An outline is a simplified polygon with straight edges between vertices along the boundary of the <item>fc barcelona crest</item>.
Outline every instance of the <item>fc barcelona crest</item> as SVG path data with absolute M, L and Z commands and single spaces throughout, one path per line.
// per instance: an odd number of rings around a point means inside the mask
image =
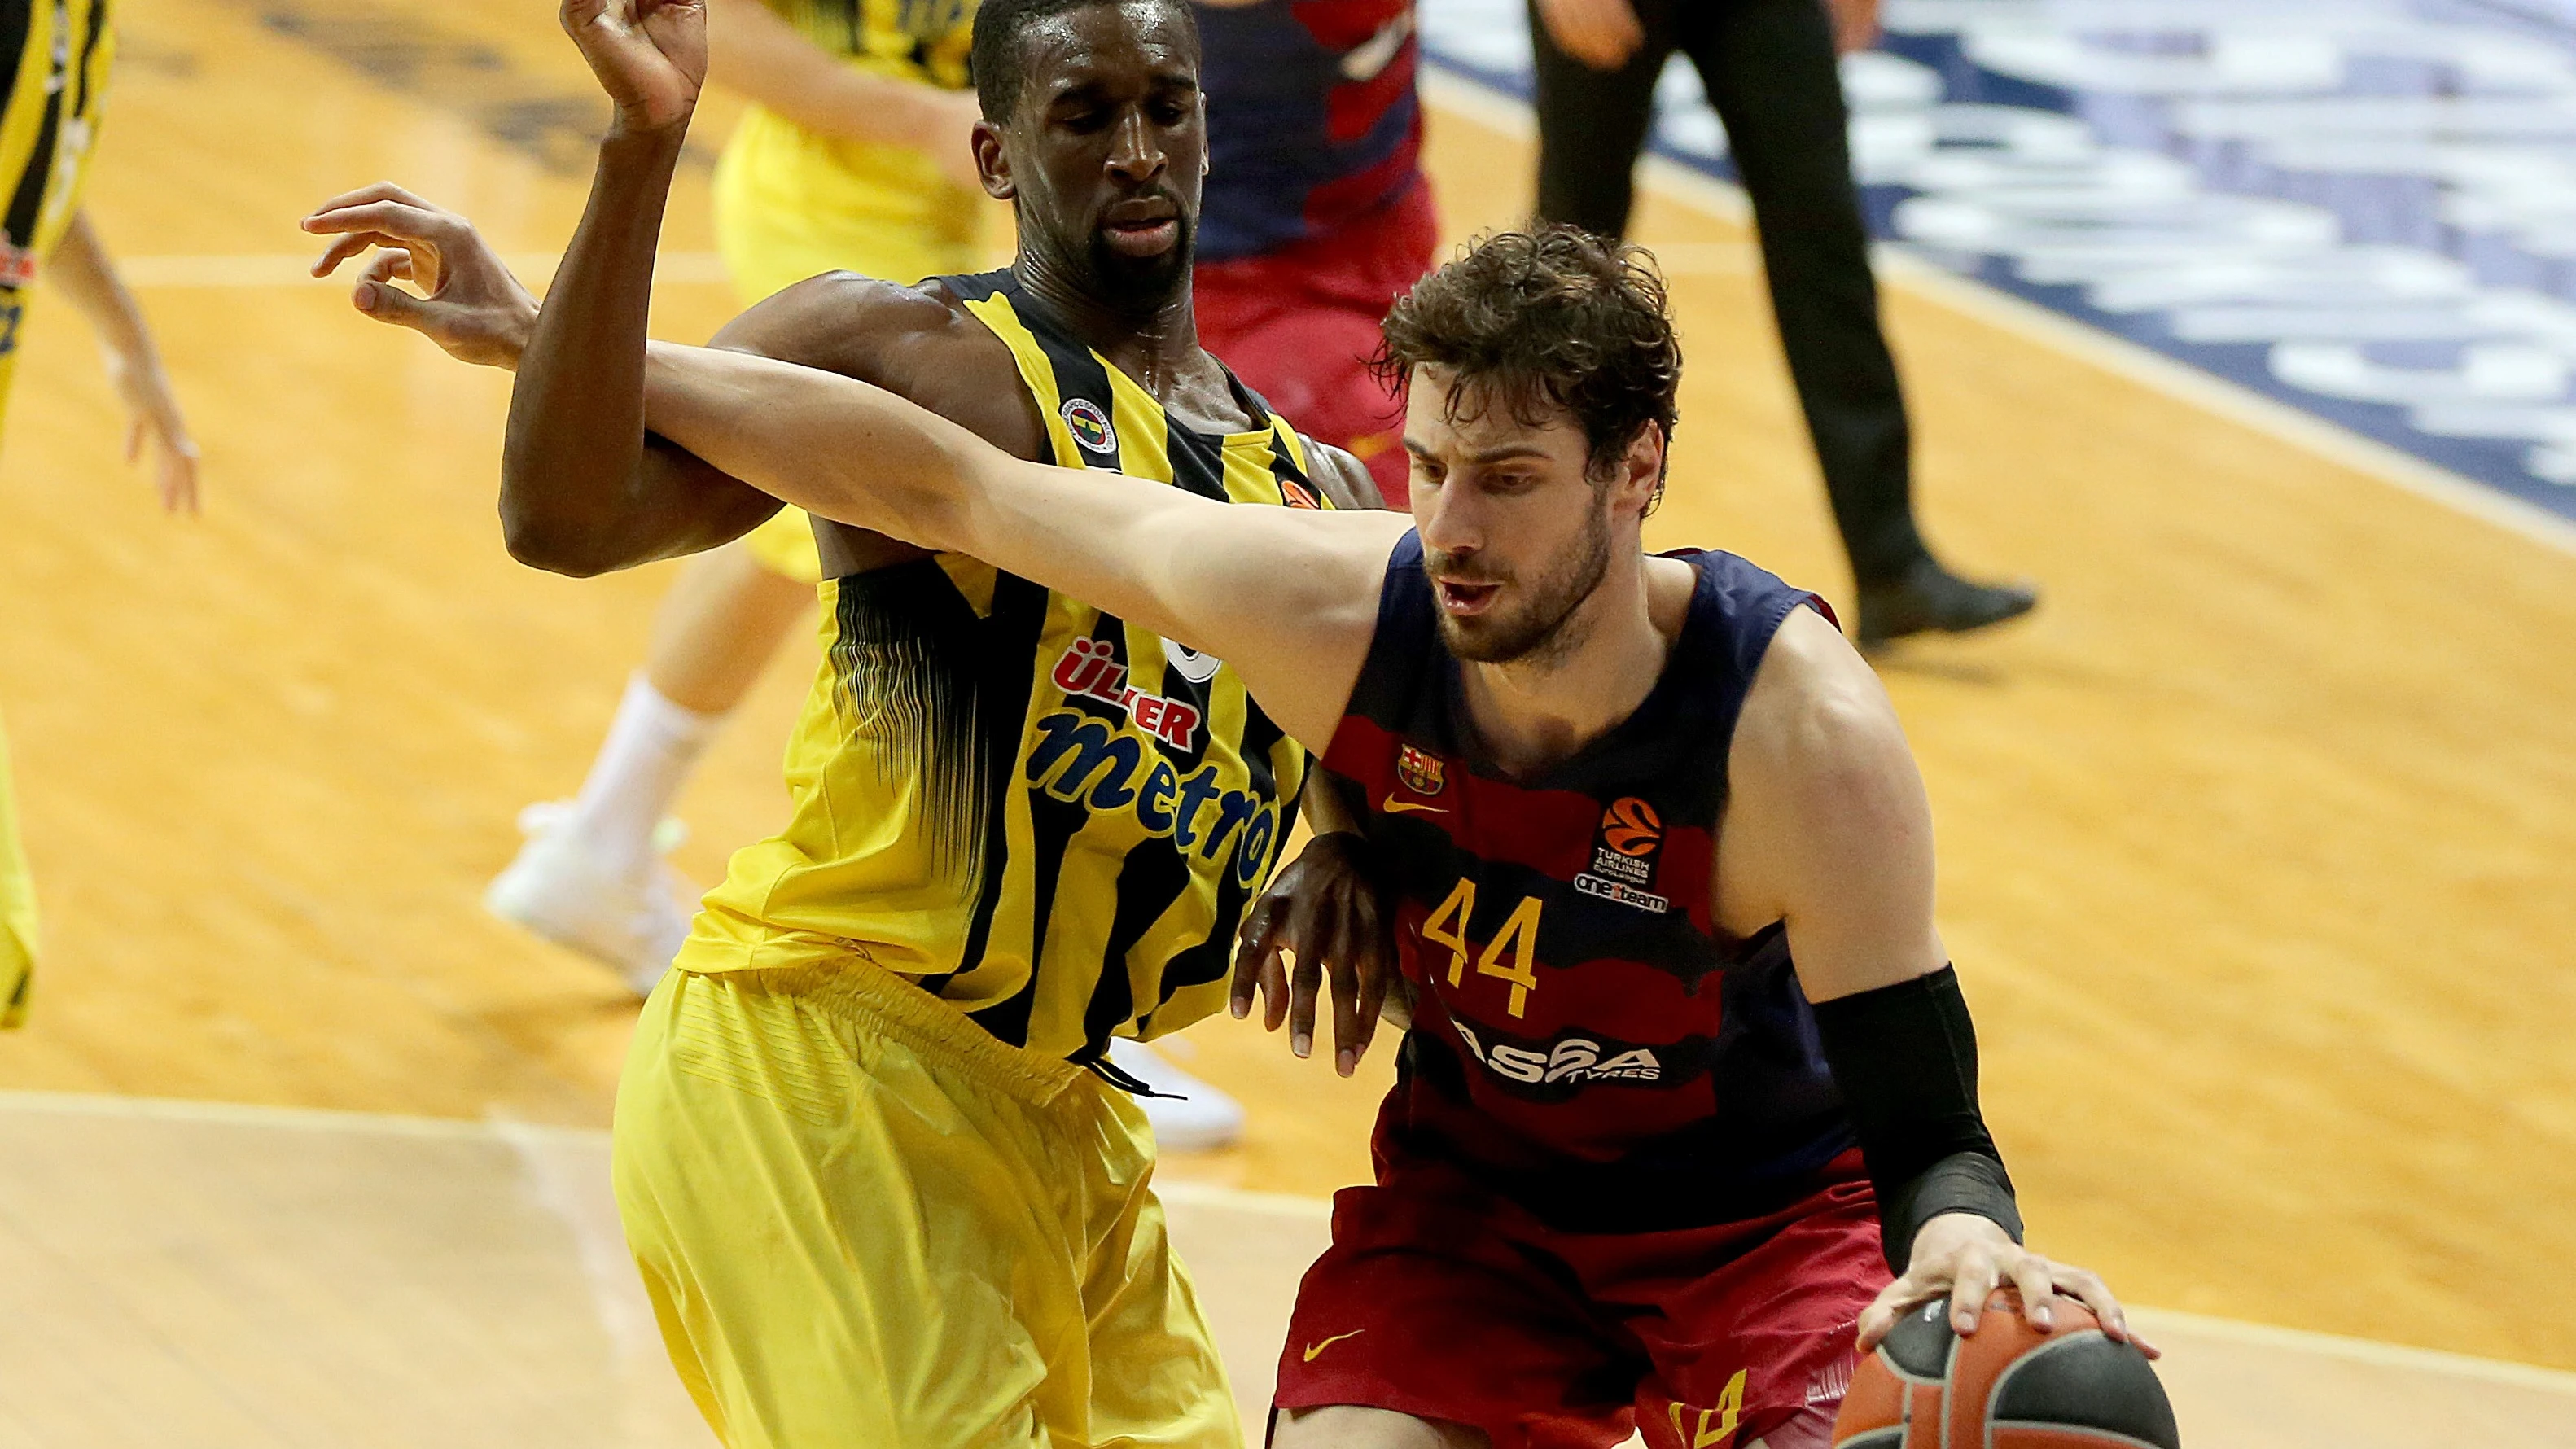
M 1439 758 L 1425 753 L 1408 744 L 1400 748 L 1397 764 L 1399 779 L 1405 788 L 1414 793 L 1427 796 L 1439 794 L 1445 786 L 1445 763 Z

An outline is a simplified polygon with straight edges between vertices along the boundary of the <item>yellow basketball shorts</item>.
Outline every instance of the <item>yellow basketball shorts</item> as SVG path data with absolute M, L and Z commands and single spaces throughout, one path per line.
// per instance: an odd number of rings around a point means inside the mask
M 843 141 L 816 135 L 756 106 L 747 113 L 720 156 L 714 186 L 716 233 L 720 252 L 746 307 L 808 276 L 841 269 L 906 284 L 928 276 L 976 271 L 982 199 L 953 185 L 929 158 L 910 148 Z M 765 568 L 800 583 L 817 583 L 822 573 L 808 518 L 799 509 L 787 508 L 747 536 L 744 545 Z
M 32 881 L 20 843 L 5 730 L 0 732 L 0 1030 L 22 1025 L 32 984 L 37 938 L 36 908 Z
M 676 1368 L 709 1422 L 730 1449 L 1118 1445 L 1240 1449 L 1241 1429 L 1224 1370 L 1150 1188 L 1154 1148 L 1140 1109 L 1080 1069 L 1004 1046 L 946 1004 L 874 966 L 854 964 L 719 974 L 670 971 L 647 1002 L 617 1100 L 613 1175 L 626 1232 Z

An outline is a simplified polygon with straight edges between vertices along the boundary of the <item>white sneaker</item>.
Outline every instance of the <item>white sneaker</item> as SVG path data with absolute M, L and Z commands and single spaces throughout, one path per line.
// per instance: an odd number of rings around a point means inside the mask
M 698 902 L 698 891 L 658 856 L 638 870 L 615 871 L 572 826 L 570 801 L 532 803 L 521 812 L 518 823 L 526 841 L 516 858 L 488 885 L 483 904 L 494 915 L 614 967 L 638 995 L 649 994 L 687 937 Z M 668 851 L 685 838 L 685 827 L 667 820 L 655 833 L 655 850 Z
M 1233 1098 L 1186 1072 L 1147 1044 L 1126 1038 L 1112 1038 L 1108 1054 L 1112 1064 L 1162 1095 L 1137 1099 L 1155 1131 L 1158 1148 L 1164 1151 L 1203 1151 L 1231 1146 L 1242 1138 L 1245 1111 Z

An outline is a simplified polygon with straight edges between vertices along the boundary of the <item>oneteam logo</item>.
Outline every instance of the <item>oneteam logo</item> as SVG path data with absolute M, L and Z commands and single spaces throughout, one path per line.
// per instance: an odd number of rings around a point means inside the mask
M 1087 451 L 1106 454 L 1116 451 L 1118 444 L 1108 416 L 1099 406 L 1088 399 L 1076 397 L 1065 401 L 1060 411 L 1076 442 Z

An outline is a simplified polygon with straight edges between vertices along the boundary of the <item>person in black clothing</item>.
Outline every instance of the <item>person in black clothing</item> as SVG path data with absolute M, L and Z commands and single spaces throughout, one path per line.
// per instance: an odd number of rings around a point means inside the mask
M 1859 640 L 1867 647 L 1910 633 L 1977 629 L 2024 614 L 2037 602 L 2030 587 L 1980 585 L 1951 574 L 1933 556 L 1915 524 L 1911 503 L 1909 427 L 1893 361 L 1885 342 L 1849 158 L 1836 52 L 1875 40 L 1877 0 L 1531 0 L 1541 151 L 1537 216 L 1609 237 L 1623 235 L 1634 199 L 1633 168 L 1651 122 L 1656 81 L 1675 50 L 1690 57 L 1727 132 L 1737 170 L 1755 213 L 1777 324 L 1859 592 Z

